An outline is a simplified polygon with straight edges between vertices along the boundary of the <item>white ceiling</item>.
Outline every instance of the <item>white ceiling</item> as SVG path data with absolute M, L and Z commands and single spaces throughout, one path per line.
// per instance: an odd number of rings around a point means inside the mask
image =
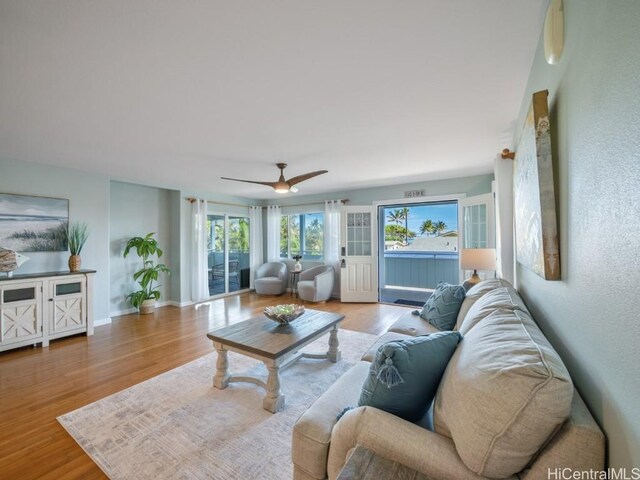
M 51 164 L 104 173 L 120 179 L 257 198 L 271 198 L 278 195 L 266 187 L 222 181 L 220 175 L 275 182 L 278 177 L 275 162 L 288 162 L 287 178 L 312 170 L 326 169 L 330 172 L 300 185 L 299 195 L 492 172 L 495 154 L 509 144 L 542 25 L 547 0 L 281 0 L 277 1 L 133 0 L 0 0 L 0 157 Z

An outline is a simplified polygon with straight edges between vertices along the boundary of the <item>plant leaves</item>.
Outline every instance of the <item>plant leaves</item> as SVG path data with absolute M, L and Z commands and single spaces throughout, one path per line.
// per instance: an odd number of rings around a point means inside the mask
M 160 300 L 161 294 L 158 284 L 154 286 L 154 282 L 157 283 L 160 273 L 170 274 L 170 269 L 163 263 L 155 264 L 153 259 L 149 258 L 155 255 L 159 258 L 164 254 L 163 250 L 159 248 L 157 241 L 153 236 L 156 232 L 151 232 L 142 237 L 134 237 L 128 240 L 123 255 L 125 258 L 130 252 L 130 250 L 135 249 L 143 264 L 141 269 L 134 273 L 133 278 L 140 285 L 141 290 L 131 293 L 127 297 L 131 302 L 134 307 L 138 308 L 144 300 L 150 299 Z

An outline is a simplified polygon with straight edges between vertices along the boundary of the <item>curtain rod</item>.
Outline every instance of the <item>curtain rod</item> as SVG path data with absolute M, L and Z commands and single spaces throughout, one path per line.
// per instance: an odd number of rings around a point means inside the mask
M 236 203 L 223 202 L 213 201 L 207 200 L 207 203 L 221 205 L 244 207 L 248 208 L 253 205 L 238 204 Z M 317 202 L 305 203 L 301 204 L 287 205 L 281 205 L 281 207 L 296 207 L 303 206 L 316 205 L 324 203 L 324 201 L 319 201 Z M 190 202 L 190 203 L 194 203 L 197 199 L 193 197 L 186 197 L 186 200 Z M 350 199 L 339 199 L 338 201 L 344 204 L 348 203 Z M 265 208 L 268 206 L 264 206 Z
M 231 206 L 244 207 L 249 208 L 251 205 L 242 204 L 225 202 L 217 201 L 213 201 L 207 200 L 206 202 L 211 204 L 224 205 Z M 193 197 L 186 197 L 185 199 L 191 203 L 193 203 L 197 201 L 197 199 Z
M 306 206 L 322 204 L 326 201 L 319 201 L 317 202 L 313 202 L 300 204 L 284 205 L 279 205 L 283 208 L 288 207 L 293 207 Z M 337 201 L 341 202 L 343 204 L 349 203 L 349 199 L 338 199 Z M 263 207 L 267 208 L 265 207 L 270 206 L 272 205 L 270 205 L 268 205 Z

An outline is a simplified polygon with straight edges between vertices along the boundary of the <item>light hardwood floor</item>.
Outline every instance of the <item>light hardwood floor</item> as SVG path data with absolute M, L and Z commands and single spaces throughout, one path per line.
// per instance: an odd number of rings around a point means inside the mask
M 77 336 L 53 341 L 49 348 L 26 348 L 0 353 L 0 479 L 88 479 L 107 478 L 58 423 L 56 417 L 105 397 L 214 351 L 205 333 L 215 328 L 246 319 L 258 313 L 267 305 L 289 302 L 291 297 L 266 297 L 247 293 L 186 308 L 165 307 L 148 316 L 128 315 L 114 318 L 113 324 L 97 327 L 93 337 Z M 407 311 L 404 307 L 376 304 L 342 304 L 336 301 L 330 301 L 310 308 L 344 313 L 346 317 L 341 328 L 376 334 L 382 333 L 398 316 Z

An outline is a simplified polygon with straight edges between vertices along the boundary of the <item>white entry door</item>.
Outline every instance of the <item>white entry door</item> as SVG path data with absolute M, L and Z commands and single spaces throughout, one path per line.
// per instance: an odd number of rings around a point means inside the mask
M 378 302 L 377 231 L 376 210 L 374 206 L 344 206 L 341 210 L 341 302 Z

